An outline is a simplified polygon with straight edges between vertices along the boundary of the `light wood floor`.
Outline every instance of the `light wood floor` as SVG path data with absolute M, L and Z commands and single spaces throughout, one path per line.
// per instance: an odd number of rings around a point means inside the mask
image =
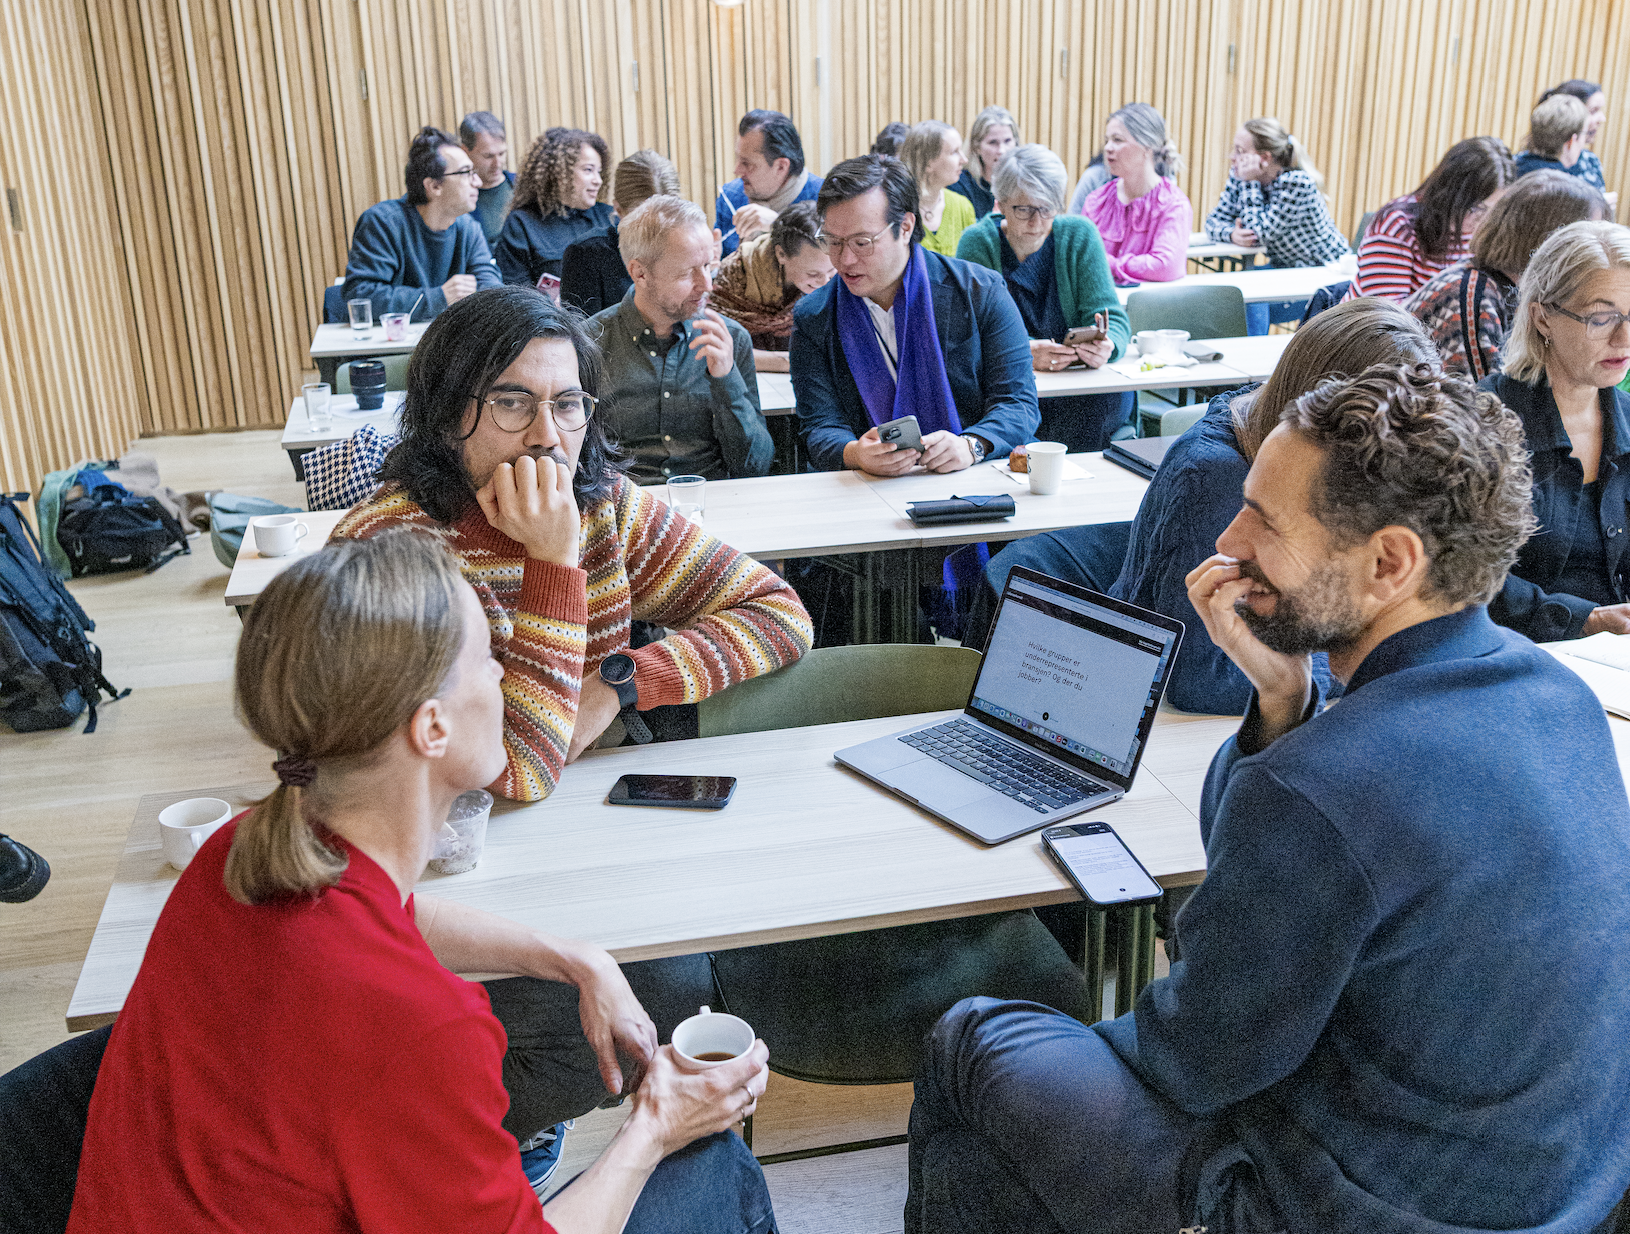
M 46 855 L 53 877 L 41 895 L 25 905 L 0 905 L 0 1073 L 66 1038 L 65 1011 L 139 797 L 145 793 L 265 779 L 272 755 L 249 736 L 233 715 L 230 681 L 239 623 L 223 599 L 228 571 L 215 560 L 206 537 L 197 537 L 192 552 L 148 576 L 117 575 L 74 582 L 71 588 L 95 621 L 108 679 L 133 694 L 101 709 L 98 732 L 0 733 L 0 829 Z M 766 1171 L 784 1234 L 836 1230 L 851 1234 L 889 1234 L 902 1228 L 906 1149 L 897 1147 L 773 1166 Z M 808 1085 L 775 1077 L 759 1108 L 755 1150 L 767 1153 L 904 1133 L 911 1086 L 840 1087 Z M 272 431 L 144 440 L 138 446 L 157 456 L 163 481 L 179 490 L 222 489 L 304 507 L 304 496 Z M 568 1136 L 559 1177 L 564 1180 L 592 1161 L 622 1119 L 623 1111 L 595 1111 Z

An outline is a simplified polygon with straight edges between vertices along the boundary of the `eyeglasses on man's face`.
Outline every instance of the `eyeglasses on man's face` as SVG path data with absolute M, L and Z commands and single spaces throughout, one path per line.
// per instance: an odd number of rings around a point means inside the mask
M 1557 304 L 1547 304 L 1547 308 L 1584 325 L 1587 339 L 1600 340 L 1608 337 L 1613 334 L 1621 323 L 1630 324 L 1630 314 L 1607 311 L 1602 311 L 1581 315 L 1568 310 Z
M 878 237 L 891 230 L 891 225 L 886 224 L 882 229 L 868 236 L 835 237 L 822 232 L 817 234 L 816 242 L 821 251 L 833 256 L 840 256 L 846 247 L 862 257 L 868 254 Z
M 526 430 L 535 422 L 540 408 L 547 408 L 556 429 L 562 432 L 574 432 L 584 428 L 592 416 L 598 400 L 582 391 L 565 391 L 553 399 L 540 399 L 529 392 L 521 390 L 494 391 L 479 401 L 487 409 L 495 425 L 503 431 L 517 434 Z
M 472 165 L 463 168 L 447 170 L 440 176 L 435 178 L 442 179 L 453 177 L 460 177 L 473 176 L 477 174 L 476 168 Z

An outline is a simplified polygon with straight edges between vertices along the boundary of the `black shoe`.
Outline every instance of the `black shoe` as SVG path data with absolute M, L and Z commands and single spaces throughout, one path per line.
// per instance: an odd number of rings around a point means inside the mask
M 34 851 L 5 835 L 0 835 L 0 902 L 19 903 L 32 899 L 44 888 L 50 876 L 50 868 L 46 860 Z

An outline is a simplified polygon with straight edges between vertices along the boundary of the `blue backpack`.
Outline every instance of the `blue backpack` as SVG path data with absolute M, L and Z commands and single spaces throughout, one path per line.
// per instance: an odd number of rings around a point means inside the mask
M 101 671 L 102 653 L 86 636 L 95 626 L 42 557 L 39 544 L 19 507 L 28 494 L 0 495 L 0 720 L 19 733 L 70 726 L 88 707 L 87 734 L 94 731 L 102 692 L 111 700 L 127 696 L 109 683 Z

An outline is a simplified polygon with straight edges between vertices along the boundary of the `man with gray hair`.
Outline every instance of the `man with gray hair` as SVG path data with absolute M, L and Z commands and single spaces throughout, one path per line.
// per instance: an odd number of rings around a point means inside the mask
M 639 484 L 660 483 L 673 475 L 700 475 L 710 479 L 767 475 L 774 448 L 759 405 L 751 338 L 740 325 L 705 307 L 718 267 L 713 233 L 699 207 L 674 195 L 650 197 L 620 224 L 620 249 L 633 283 L 621 302 L 591 317 L 590 329 L 598 338 L 607 369 L 600 420 L 632 461 L 630 473 Z
M 507 156 L 507 140 L 504 123 L 490 111 L 478 111 L 466 114 L 459 126 L 460 143 L 475 166 L 478 191 L 475 215 L 489 246 L 493 246 L 502 230 L 507 207 L 514 190 L 516 175 L 503 167 Z

